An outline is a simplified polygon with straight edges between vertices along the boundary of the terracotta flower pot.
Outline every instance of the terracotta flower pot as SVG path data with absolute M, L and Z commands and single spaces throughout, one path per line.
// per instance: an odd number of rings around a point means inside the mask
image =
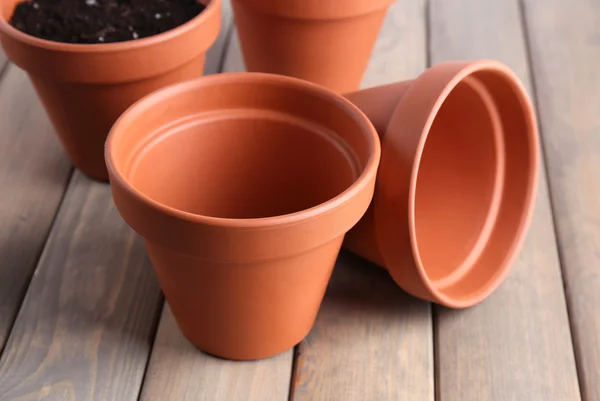
M 538 176 L 538 134 L 534 113 L 529 99 L 519 80 L 506 66 L 494 61 L 483 60 L 474 62 L 448 62 L 435 66 L 414 80 L 366 90 L 347 95 L 372 121 L 382 140 L 382 157 L 374 200 L 367 214 L 346 237 L 344 247 L 376 263 L 386 267 L 399 286 L 412 295 L 450 307 L 461 308 L 476 304 L 488 296 L 504 279 L 523 242 L 533 209 Z
M 106 142 L 106 159 L 115 203 L 125 221 L 143 237 L 166 298 L 184 335 L 201 350 L 224 358 L 241 360 L 267 357 L 286 350 L 301 341 L 312 327 L 345 234 L 363 216 L 371 201 L 380 154 L 380 146 L 376 131 L 364 114 L 343 97 L 311 83 L 287 77 L 267 74 L 240 73 L 216 75 L 162 89 L 136 103 L 117 121 Z
M 247 71 L 273 73 L 296 77 L 322 85 L 340 93 L 344 93 L 358 89 L 388 8 L 395 0 L 355 0 L 333 1 L 309 0 L 232 0 L 236 23 Z
M 12 62 L 27 72 L 48 114 L 62 143 L 74 165 L 92 178 L 106 181 L 108 177 L 103 156 L 104 143 L 111 126 L 125 109 L 137 100 L 149 93 L 168 84 L 201 76 L 203 72 L 205 53 L 217 38 L 221 23 L 221 0 L 211 0 L 206 9 L 191 21 L 167 32 L 150 37 L 127 42 L 100 44 L 68 44 L 39 39 L 21 32 L 11 26 L 8 22 L 19 0 L 1 0 L 0 40 L 6 54 Z

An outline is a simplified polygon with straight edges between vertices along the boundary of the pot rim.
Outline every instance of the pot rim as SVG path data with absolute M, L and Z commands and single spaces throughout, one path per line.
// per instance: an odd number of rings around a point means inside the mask
M 105 155 L 106 165 L 112 180 L 116 180 L 121 187 L 133 198 L 158 212 L 187 222 L 216 227 L 231 227 L 252 229 L 288 226 L 302 223 L 333 212 L 352 200 L 357 195 L 366 188 L 376 175 L 380 157 L 381 148 L 378 135 L 370 121 L 359 108 L 340 95 L 324 87 L 296 78 L 273 74 L 254 72 L 245 72 L 241 73 L 225 73 L 206 76 L 193 80 L 167 86 L 141 99 L 128 108 L 115 123 L 108 134 L 105 146 Z M 118 133 L 123 125 L 128 124 L 138 118 L 139 114 L 156 104 L 166 100 L 182 92 L 190 92 L 206 86 L 241 81 L 248 81 L 292 87 L 328 98 L 354 118 L 367 138 L 370 146 L 370 155 L 367 163 L 353 183 L 333 198 L 307 209 L 288 214 L 259 218 L 227 218 L 201 215 L 177 209 L 154 200 L 135 188 L 116 166 L 112 152 Z
M 473 61 L 452 61 L 439 64 L 426 71 L 414 81 L 412 86 L 397 106 L 395 114 L 403 107 L 403 103 L 412 97 L 419 96 L 418 82 L 426 82 L 445 68 L 454 67 L 451 76 L 444 82 L 442 90 L 427 98 L 433 101 L 429 112 L 415 126 L 420 127 L 418 140 L 411 151 L 414 156 L 408 186 L 408 199 L 402 204 L 406 206 L 409 239 L 414 267 L 422 284 L 433 301 L 452 308 L 464 308 L 480 302 L 498 287 L 508 273 L 511 263 L 517 256 L 516 250 L 520 248 L 525 239 L 525 232 L 531 221 L 538 185 L 539 163 L 540 156 L 537 143 L 538 131 L 534 110 L 525 88 L 517 75 L 504 64 L 495 60 L 484 59 Z M 505 80 L 507 85 L 511 85 L 520 101 L 531 136 L 528 135 L 530 161 L 528 168 L 532 177 L 524 195 L 525 205 L 517 224 L 515 238 L 504 258 L 495 269 L 495 273 L 480 291 L 468 294 L 463 297 L 448 296 L 433 284 L 421 259 L 415 234 L 416 230 L 415 210 L 416 192 L 419 167 L 430 129 L 441 107 L 449 95 L 458 84 L 466 78 L 479 71 L 495 72 Z M 378 235 L 380 241 L 390 242 L 382 252 L 391 274 L 395 269 L 399 275 L 406 266 L 400 266 L 393 263 L 391 267 L 385 257 L 386 252 L 393 248 L 393 238 L 385 239 L 386 235 Z M 398 224 L 390 220 L 389 215 L 386 220 L 380 216 L 376 226 Z M 398 121 L 400 117 L 394 116 L 390 124 Z M 390 229 L 381 228 L 377 231 L 390 231 Z
M 77 44 L 60 42 L 43 39 L 25 33 L 13 27 L 4 15 L 0 15 L 0 33 L 8 36 L 15 40 L 37 48 L 53 51 L 84 54 L 91 53 L 108 53 L 122 51 L 127 51 L 141 49 L 165 42 L 175 38 L 195 29 L 199 25 L 203 24 L 207 20 L 213 17 L 216 12 L 218 12 L 221 6 L 222 0 L 210 0 L 205 9 L 195 17 L 183 24 L 159 34 L 140 39 L 111 43 Z

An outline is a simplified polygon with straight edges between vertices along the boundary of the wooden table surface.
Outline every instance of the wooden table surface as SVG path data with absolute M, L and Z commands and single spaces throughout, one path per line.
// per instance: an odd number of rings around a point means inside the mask
M 367 87 L 415 77 L 428 66 L 448 59 L 494 58 L 508 64 L 520 76 L 535 101 L 542 136 L 544 161 L 534 219 L 523 250 L 506 282 L 485 302 L 464 311 L 453 311 L 409 297 L 398 288 L 385 272 L 350 254 L 342 252 L 319 316 L 311 334 L 296 348 L 272 358 L 254 362 L 231 362 L 210 357 L 196 350 L 182 337 L 165 302 L 141 242 L 119 217 L 112 202 L 109 185 L 89 180 L 71 167 L 25 74 L 0 55 L 0 194 L 0 400 L 164 400 L 207 401 L 359 400 L 600 401 L 600 0 L 400 0 L 391 7 L 362 85 Z M 231 13 L 227 7 L 221 36 L 210 53 L 206 73 L 244 69 Z

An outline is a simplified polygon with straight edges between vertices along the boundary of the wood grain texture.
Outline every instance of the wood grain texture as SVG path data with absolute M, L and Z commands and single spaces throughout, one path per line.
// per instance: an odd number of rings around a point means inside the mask
M 303 400 L 434 400 L 432 330 L 429 304 L 409 296 L 401 291 L 385 271 L 347 252 L 342 251 L 315 325 L 309 335 L 298 347 L 292 399 L 296 401 Z
M 410 297 L 401 291 L 386 272 L 351 254 L 343 252 L 339 259 L 314 328 L 306 339 L 298 346 L 291 400 L 295 401 L 312 400 L 412 400 L 425 401 L 434 399 L 432 330 L 429 304 Z M 395 3 L 390 9 L 363 80 L 363 88 L 412 78 L 422 72 L 426 67 L 425 2 L 421 0 L 403 0 Z M 244 65 L 236 33 L 226 56 L 224 70 L 229 71 L 244 71 Z
M 438 307 L 434 308 L 435 328 L 437 398 L 442 401 L 463 400 L 532 400 L 549 401 L 576 400 L 580 398 L 566 306 L 545 176 L 542 170 L 533 222 L 523 250 L 504 284 L 482 304 L 464 311 L 453 311 Z M 433 0 L 430 5 L 430 56 L 433 64 L 448 59 L 494 58 L 508 64 L 530 89 L 529 69 L 518 0 Z
M 240 401 L 244 400 L 269 401 L 284 401 L 288 399 L 293 353 L 286 352 L 277 356 L 259 361 L 239 362 L 220 359 L 204 354 L 187 341 L 177 327 L 170 309 L 166 305 L 160 324 L 145 382 L 141 400 L 148 401 L 178 400 L 183 401 Z
M 539 117 L 543 133 L 549 181 L 562 263 L 566 294 L 577 361 L 582 398 L 587 401 L 600 400 L 600 171 L 600 2 L 592 0 L 563 1 L 551 0 L 543 2 L 528 0 L 524 2 L 526 22 L 535 88 L 538 96 Z
M 71 169 L 70 165 L 57 139 L 42 107 L 25 73 L 13 66 L 6 66 L 0 84 L 0 120 L 2 124 L 0 131 L 0 211 L 0 303 L 0 353 L 2 349 L 19 308 L 52 224 L 67 185 Z
M 182 335 L 167 304 L 165 305 L 154 345 L 145 380 L 141 397 L 142 401 L 178 400 L 185 401 L 247 401 L 283 401 L 288 399 L 293 357 L 291 350 L 272 358 L 249 362 L 234 362 L 212 357 L 198 350 Z M 221 67 L 225 53 L 225 47 L 218 48 L 214 47 L 208 55 L 206 74 L 215 73 Z M 231 33 L 222 29 L 220 38 L 217 42 L 224 46 L 230 43 Z M 232 17 L 229 2 L 224 3 L 224 13 Z M 229 28 L 233 30 L 233 24 L 229 24 Z
M 137 400 L 162 300 L 158 283 L 152 270 L 141 240 L 124 223 L 113 205 L 109 185 L 91 181 L 76 171 L 73 177 L 57 218 L 0 361 L 0 392 L 3 400 Z

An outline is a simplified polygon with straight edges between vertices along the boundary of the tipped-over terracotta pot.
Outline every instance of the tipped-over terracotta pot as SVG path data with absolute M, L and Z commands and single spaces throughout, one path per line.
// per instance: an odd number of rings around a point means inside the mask
M 106 158 L 115 204 L 126 222 L 143 237 L 166 298 L 183 334 L 200 349 L 220 357 L 239 360 L 256 359 L 274 355 L 292 347 L 303 339 L 312 327 L 345 234 L 363 216 L 371 202 L 380 155 L 379 139 L 373 126 L 359 109 L 341 96 L 311 83 L 288 77 L 265 74 L 242 73 L 216 75 L 162 89 L 135 104 L 117 121 L 106 142 Z
M 108 180 L 103 154 L 106 137 L 111 127 L 119 116 L 133 103 L 142 97 L 166 85 L 198 77 L 203 74 L 205 53 L 217 38 L 221 23 L 221 0 L 211 0 L 206 9 L 192 20 L 167 32 L 146 38 L 118 43 L 96 44 L 72 44 L 49 41 L 30 36 L 12 27 L 8 22 L 16 5 L 21 0 L 0 0 L 0 40 L 6 54 L 12 62 L 27 72 L 47 112 L 62 143 L 74 165 L 88 176 L 100 180 Z
M 264 72 L 286 75 L 310 81 L 329 88 L 339 93 L 346 93 L 358 89 L 373 48 L 389 6 L 395 0 L 354 0 L 332 1 L 310 0 L 232 0 L 237 29 L 247 70 L 253 72 Z
M 478 303 L 492 293 L 505 277 L 523 242 L 533 209 L 538 175 L 538 134 L 533 109 L 525 90 L 517 78 L 506 66 L 494 61 L 483 60 L 472 62 L 446 62 L 431 68 L 415 80 L 364 90 L 347 95 L 372 121 L 382 139 L 382 156 L 373 203 L 365 216 L 346 237 L 344 247 L 387 268 L 398 285 L 412 295 L 453 308 L 464 308 Z

